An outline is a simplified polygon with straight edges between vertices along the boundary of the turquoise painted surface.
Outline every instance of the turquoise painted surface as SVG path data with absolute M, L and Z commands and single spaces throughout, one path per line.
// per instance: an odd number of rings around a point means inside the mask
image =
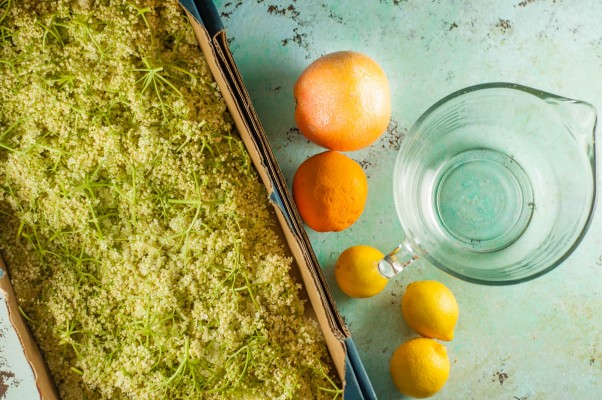
M 33 373 L 28 363 L 26 362 L 24 353 L 16 333 L 11 327 L 9 319 L 7 305 L 3 298 L 4 293 L 0 290 L 0 399 L 29 400 L 39 399 L 39 393 L 36 386 Z M 2 279 L 3 272 L 0 268 L 0 279 Z
M 292 87 L 300 72 L 314 59 L 329 52 L 348 49 L 364 52 L 376 59 L 387 72 L 392 87 L 393 117 L 387 133 L 370 148 L 346 154 L 361 163 L 368 177 L 370 190 L 367 206 L 360 220 L 345 232 L 324 234 L 307 230 L 341 312 L 346 319 L 379 399 L 402 399 L 389 379 L 388 360 L 396 347 L 413 336 L 399 312 L 400 298 L 409 282 L 432 278 L 447 284 L 457 296 L 461 313 L 454 340 L 446 345 L 452 362 L 451 379 L 435 399 L 515 399 L 520 400 L 565 399 L 579 400 L 602 399 L 602 212 L 596 214 L 591 228 L 578 250 L 556 270 L 533 281 L 510 287 L 487 287 L 470 284 L 446 275 L 422 260 L 394 279 L 380 296 L 365 300 L 348 299 L 337 289 L 333 276 L 333 264 L 341 251 L 354 244 L 369 244 L 387 252 L 404 238 L 395 214 L 391 185 L 394 160 L 405 133 L 422 112 L 445 95 L 467 86 L 490 81 L 510 81 L 592 103 L 602 111 L 602 33 L 599 21 L 602 4 L 596 1 L 571 2 L 567 0 L 463 1 L 382 0 L 370 1 L 221 0 L 216 2 L 229 36 L 231 48 L 289 185 L 298 165 L 309 156 L 324 150 L 300 137 L 294 126 Z
M 394 212 L 391 183 L 394 160 L 405 133 L 422 112 L 446 94 L 469 85 L 491 81 L 511 81 L 591 103 L 602 111 L 602 31 L 599 20 L 602 4 L 595 1 L 543 0 L 518 0 L 502 2 L 492 0 L 466 1 L 382 0 L 378 1 L 340 0 L 336 1 L 216 0 L 230 39 L 232 50 L 289 185 L 298 165 L 307 157 L 323 150 L 303 139 L 294 128 L 292 86 L 298 75 L 312 60 L 328 52 L 345 49 L 359 50 L 374 57 L 387 72 L 393 89 L 393 117 L 388 132 L 368 149 L 347 154 L 361 163 L 369 178 L 370 192 L 365 213 L 353 227 L 341 233 L 320 234 L 308 231 L 339 307 L 348 324 L 375 389 L 380 399 L 401 399 L 389 379 L 388 360 L 396 346 L 414 336 L 401 317 L 398 303 L 408 283 L 422 279 L 436 279 L 448 285 L 456 294 L 461 312 L 454 341 L 446 345 L 453 364 L 449 383 L 434 399 L 602 400 L 602 213 L 598 211 L 588 234 L 578 250 L 559 268 L 542 278 L 516 286 L 495 288 L 472 285 L 445 275 L 421 260 L 389 284 L 386 291 L 373 299 L 351 300 L 338 291 L 333 279 L 333 265 L 340 251 L 359 242 L 389 251 L 404 237 Z M 0 341 L 0 370 L 15 373 L 15 377 L 3 376 L 0 385 L 10 385 L 4 399 L 34 399 L 33 380 L 12 331 L 2 329 Z M 0 326 L 6 326 L 6 310 L 0 307 Z

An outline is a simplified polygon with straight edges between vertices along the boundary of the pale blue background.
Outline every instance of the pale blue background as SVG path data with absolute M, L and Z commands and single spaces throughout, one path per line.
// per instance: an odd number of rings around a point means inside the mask
M 316 57 L 337 50 L 355 50 L 369 54 L 381 64 L 389 77 L 393 95 L 393 113 L 390 129 L 374 146 L 347 154 L 361 163 L 369 179 L 370 191 L 365 213 L 353 227 L 341 233 L 309 234 L 340 310 L 346 320 L 379 398 L 400 399 L 389 378 L 388 361 L 396 346 L 414 335 L 404 323 L 399 309 L 400 297 L 410 281 L 433 278 L 447 284 L 456 294 L 461 312 L 454 341 L 446 345 L 453 365 L 449 381 L 434 399 L 567 400 L 602 400 L 602 213 L 598 212 L 584 242 L 566 262 L 548 275 L 527 283 L 509 287 L 484 287 L 462 282 L 421 261 L 392 281 L 386 291 L 369 300 L 350 300 L 339 291 L 333 279 L 333 264 L 340 252 L 353 244 L 368 244 L 388 252 L 404 237 L 395 214 L 391 189 L 392 170 L 396 153 L 407 129 L 433 102 L 462 87 L 490 81 L 511 81 L 591 103 L 602 111 L 602 3 L 597 1 L 535 0 L 496 1 L 358 0 L 319 1 L 299 0 L 218 0 L 217 4 L 230 39 L 233 53 L 289 185 L 298 165 L 306 158 L 323 150 L 308 142 L 294 130 L 292 86 L 300 72 Z M 7 336 L 0 338 L 0 355 L 15 365 L 22 355 Z M 19 371 L 20 386 L 7 392 L 7 399 L 30 399 L 31 394 L 24 394 L 29 375 Z M 7 318 L 0 307 L 0 323 L 4 324 Z
M 39 396 L 32 371 L 27 363 L 19 340 L 9 321 L 7 305 L 3 298 L 3 292 L 0 291 L 0 374 L 2 378 L 0 380 L 0 385 L 6 389 L 5 397 L 0 396 L 0 399 L 21 400 L 37 399 Z M 3 275 L 0 269 L 0 280 Z
M 556 270 L 534 281 L 510 287 L 485 287 L 463 282 L 444 274 L 422 260 L 392 281 L 386 291 L 369 300 L 353 300 L 342 295 L 333 280 L 333 264 L 341 251 L 354 244 L 369 244 L 387 252 L 404 237 L 395 214 L 391 185 L 394 159 L 405 132 L 430 105 L 451 92 L 473 84 L 494 81 L 511 81 L 591 103 L 602 111 L 602 3 L 595 1 L 530 0 L 430 1 L 423 0 L 391 1 L 302 1 L 226 0 L 216 1 L 231 42 L 230 46 L 289 186 L 297 166 L 309 156 L 324 150 L 302 138 L 294 129 L 292 86 L 300 73 L 314 58 L 338 50 L 356 50 L 370 55 L 380 63 L 388 75 L 392 89 L 393 113 L 389 131 L 376 143 L 365 150 L 345 153 L 362 164 L 369 181 L 369 199 L 363 215 L 353 227 L 340 233 L 318 233 L 307 230 L 338 305 L 348 324 L 379 399 L 400 399 L 389 377 L 388 362 L 395 347 L 414 335 L 405 324 L 399 310 L 400 298 L 409 282 L 432 278 L 447 284 L 457 296 L 461 313 L 454 340 L 447 345 L 452 365 L 449 381 L 435 399 L 602 400 L 602 213 L 596 214 L 591 230 L 577 251 Z

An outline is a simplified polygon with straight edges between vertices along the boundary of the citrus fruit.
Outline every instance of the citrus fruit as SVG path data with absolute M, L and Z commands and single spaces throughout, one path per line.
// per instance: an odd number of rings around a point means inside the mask
M 388 280 L 379 273 L 377 268 L 378 262 L 385 256 L 377 249 L 369 246 L 361 245 L 357 245 L 347 249 L 340 254 L 335 266 L 335 279 L 339 287 L 346 295 L 356 298 L 366 298 L 376 295 L 384 289 Z
M 366 55 L 351 51 L 340 51 L 318 58 L 303 71 L 294 85 L 294 95 L 296 103 L 295 118 L 298 129 L 307 139 L 325 148 L 341 151 L 356 150 L 367 146 L 375 141 L 387 128 L 391 114 L 391 105 L 389 84 L 385 73 L 376 61 Z
M 350 158 L 340 153 L 333 151 L 327 151 L 308 158 L 298 168 L 293 179 L 292 190 L 295 203 L 302 218 L 309 227 L 319 232 L 340 231 L 352 225 L 362 214 L 367 199 L 368 185 L 366 175 L 359 164 Z
M 450 363 L 445 346 L 432 339 L 426 338 L 414 338 L 404 343 L 397 348 L 390 361 L 390 371 L 393 382 L 400 392 L 408 396 L 419 398 L 430 397 L 440 390 L 445 384 L 449 376 L 450 368 Z
M 423 336 L 448 341 L 452 340 L 454 336 L 454 330 L 459 314 L 459 309 L 455 298 L 451 290 L 441 283 L 436 281 L 428 280 L 423 281 L 417 281 L 409 284 L 402 298 L 401 307 L 402 313 L 409 326 L 416 332 Z

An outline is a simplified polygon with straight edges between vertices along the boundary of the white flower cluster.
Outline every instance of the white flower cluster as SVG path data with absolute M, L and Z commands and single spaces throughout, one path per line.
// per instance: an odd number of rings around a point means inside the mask
M 317 323 L 305 316 L 299 288 L 289 274 L 293 261 L 288 257 L 262 185 L 237 134 L 178 1 L 0 0 L 0 248 L 7 262 L 20 303 L 64 400 L 77 399 L 298 398 L 331 398 L 341 396 Z

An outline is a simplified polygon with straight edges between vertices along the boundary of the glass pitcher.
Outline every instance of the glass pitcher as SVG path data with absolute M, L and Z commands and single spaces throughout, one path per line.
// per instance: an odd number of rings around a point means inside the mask
M 451 94 L 434 105 L 421 116 L 411 129 L 403 142 L 396 161 L 393 186 L 397 213 L 406 237 L 398 247 L 379 262 L 378 269 L 383 276 L 390 278 L 418 258 L 423 258 L 452 275 L 471 282 L 495 285 L 518 283 L 540 276 L 557 266 L 573 252 L 582 239 L 592 218 L 596 196 L 595 145 L 596 109 L 590 104 L 561 97 L 520 85 L 508 83 L 490 83 L 470 87 Z

